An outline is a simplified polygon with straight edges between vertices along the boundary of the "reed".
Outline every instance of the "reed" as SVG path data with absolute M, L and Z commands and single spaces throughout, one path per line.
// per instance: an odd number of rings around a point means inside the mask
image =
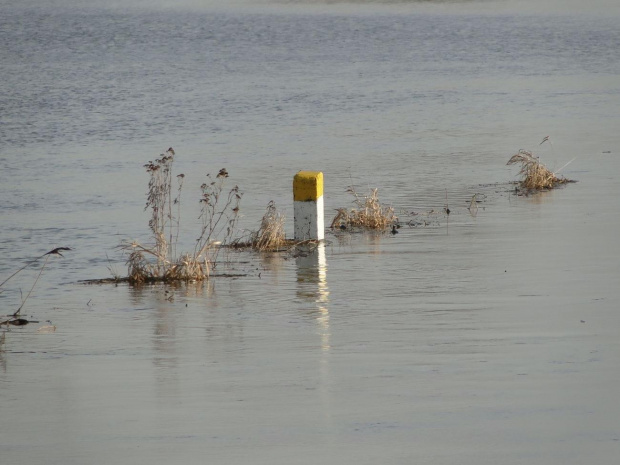
M 126 263 L 128 267 L 128 281 L 132 283 L 186 281 L 199 281 L 208 279 L 216 265 L 220 247 L 232 239 L 238 217 L 242 195 L 237 185 L 225 192 L 225 185 L 228 172 L 223 168 L 214 178 L 208 173 L 206 182 L 201 185 L 201 196 L 199 200 L 201 207 L 200 218 L 202 222 L 200 233 L 192 253 L 177 254 L 177 249 L 181 224 L 181 196 L 185 174 L 176 175 L 177 185 L 173 191 L 173 166 L 175 151 L 171 147 L 157 159 L 144 165 L 150 177 L 145 209 L 152 210 L 149 225 L 154 243 L 148 247 L 136 241 L 122 243 L 120 247 L 129 254 Z
M 519 183 L 520 189 L 531 190 L 536 190 L 551 189 L 561 184 L 569 182 L 566 178 L 558 177 L 543 164 L 538 157 L 534 156 L 531 152 L 524 150 L 519 150 L 519 152 L 511 157 L 506 165 L 521 164 L 519 175 L 523 176 Z
M 398 218 L 395 214 L 393 207 L 382 204 L 379 200 L 377 188 L 371 189 L 367 195 L 359 195 L 353 187 L 348 187 L 347 192 L 351 193 L 354 197 L 355 208 L 348 209 L 344 208 L 336 209 L 337 213 L 333 219 L 330 227 L 333 229 L 347 229 L 352 228 L 378 230 L 383 230 L 387 229 L 392 225 L 398 223 Z
M 259 230 L 251 234 L 251 248 L 261 252 L 282 250 L 287 244 L 284 228 L 285 218 L 276 208 L 275 202 L 270 201 L 262 218 Z

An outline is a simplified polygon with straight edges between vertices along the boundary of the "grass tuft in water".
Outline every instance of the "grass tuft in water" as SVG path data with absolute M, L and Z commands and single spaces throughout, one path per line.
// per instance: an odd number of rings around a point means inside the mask
M 276 207 L 275 202 L 270 201 L 262 218 L 258 231 L 252 233 L 250 242 L 253 249 L 261 252 L 274 251 L 280 250 L 287 245 L 284 228 L 285 220 L 284 215 L 279 212 Z
M 526 190 L 538 190 L 551 189 L 559 185 L 571 182 L 567 179 L 562 177 L 558 177 L 543 164 L 538 157 L 534 156 L 531 152 L 524 150 L 520 150 L 517 154 L 513 155 L 506 165 L 520 164 L 521 168 L 519 174 L 523 177 L 519 184 L 520 188 Z
M 349 187 L 346 191 L 352 194 L 355 198 L 354 202 L 357 206 L 351 209 L 341 208 L 337 209 L 337 213 L 333 219 L 330 227 L 333 229 L 347 229 L 356 228 L 360 229 L 381 230 L 387 229 L 392 225 L 398 223 L 398 218 L 395 214 L 393 207 L 382 204 L 379 200 L 377 188 L 371 189 L 367 195 L 359 195 L 353 187 Z

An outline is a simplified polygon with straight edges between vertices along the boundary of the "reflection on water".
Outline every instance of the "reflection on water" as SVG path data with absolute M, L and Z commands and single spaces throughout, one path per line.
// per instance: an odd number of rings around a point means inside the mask
M 544 191 L 537 193 L 533 195 L 525 195 L 529 202 L 533 204 L 541 204 L 553 201 L 554 197 L 554 190 L 550 190 L 548 191 Z M 567 186 L 561 186 L 556 189 L 562 189 Z
M 384 236 L 383 232 L 375 231 L 371 231 L 371 232 L 364 234 L 363 238 L 369 246 L 369 253 L 374 254 L 379 254 L 382 252 L 381 245 L 382 240 Z
M 259 257 L 261 268 L 257 271 L 259 271 L 259 275 L 262 274 L 262 271 L 268 270 L 273 278 L 277 281 L 283 270 L 285 262 L 286 255 L 279 253 L 271 253 L 261 253 Z
M 333 429 L 332 416 L 332 397 L 330 389 L 332 382 L 332 376 L 329 360 L 331 345 L 330 340 L 331 336 L 329 306 L 329 289 L 327 283 L 327 268 L 325 242 L 321 241 L 318 246 L 308 250 L 300 250 L 296 260 L 297 286 L 296 294 L 299 299 L 310 304 L 314 309 L 309 312 L 316 321 L 322 355 L 319 359 L 318 376 L 318 386 L 324 430 Z
M 153 342 L 153 352 L 152 361 L 155 369 L 154 376 L 156 383 L 157 394 L 159 398 L 166 397 L 172 397 L 178 395 L 178 376 L 179 356 L 177 352 L 177 328 L 179 317 L 166 301 L 158 300 L 154 314 L 155 321 L 152 340 Z
M 325 244 L 322 242 L 315 248 L 307 250 L 300 250 L 300 254 L 296 257 L 297 273 L 297 296 L 303 301 L 314 303 L 315 309 L 311 313 L 316 320 L 321 338 L 321 349 L 329 352 L 330 345 L 329 308 L 328 310 L 329 298 L 329 290 L 327 284 L 327 267 L 325 251 Z

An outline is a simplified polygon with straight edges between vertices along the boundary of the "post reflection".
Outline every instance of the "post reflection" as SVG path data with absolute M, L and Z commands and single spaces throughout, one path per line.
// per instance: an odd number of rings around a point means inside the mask
M 321 338 L 321 347 L 323 351 L 329 351 L 330 347 L 330 338 L 329 315 L 328 305 L 329 301 L 329 292 L 327 284 L 327 268 L 325 252 L 325 245 L 322 243 L 312 249 L 300 250 L 296 258 L 297 272 L 297 296 L 303 301 L 313 303 L 310 313 L 316 320 Z
M 320 338 L 321 355 L 318 357 L 319 391 L 326 431 L 334 428 L 332 414 L 333 409 L 332 398 L 329 386 L 333 384 L 330 368 L 330 337 L 329 292 L 327 284 L 327 268 L 325 252 L 325 244 L 321 243 L 317 247 L 311 250 L 303 251 L 296 257 L 297 281 L 297 295 L 300 300 L 309 304 L 309 311 L 311 316 L 317 324 L 317 332 Z

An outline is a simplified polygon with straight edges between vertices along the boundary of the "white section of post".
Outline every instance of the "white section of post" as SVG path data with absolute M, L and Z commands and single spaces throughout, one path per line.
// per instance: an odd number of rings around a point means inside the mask
M 324 210 L 323 187 L 323 173 L 312 171 L 300 171 L 295 175 L 293 183 L 294 205 L 294 238 L 297 241 L 314 240 L 320 241 L 324 239 Z

